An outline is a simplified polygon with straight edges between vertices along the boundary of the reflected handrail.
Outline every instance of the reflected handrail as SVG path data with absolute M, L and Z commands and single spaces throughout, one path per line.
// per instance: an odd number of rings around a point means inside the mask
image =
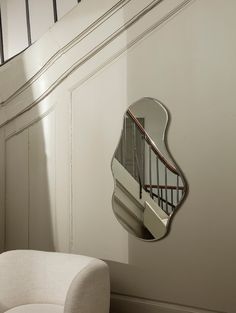
M 177 173 L 175 166 L 174 168 L 173 165 L 168 162 L 168 161 L 159 150 L 156 146 L 151 138 L 147 133 L 136 117 L 133 114 L 130 110 L 129 108 L 127 111 L 127 113 L 134 122 L 144 136 L 145 140 L 150 145 L 152 150 L 165 165 L 170 171 L 177 175 L 179 175 L 178 171 Z

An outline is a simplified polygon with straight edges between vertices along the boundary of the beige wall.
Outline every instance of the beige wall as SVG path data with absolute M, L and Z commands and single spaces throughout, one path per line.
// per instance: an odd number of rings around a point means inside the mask
M 235 35 L 236 23 L 235 14 L 236 2 L 228 0 L 199 0 L 194 2 L 177 16 L 155 32 L 128 54 L 128 102 L 132 103 L 144 95 L 158 98 L 165 104 L 172 116 L 168 134 L 169 149 L 186 176 L 189 186 L 189 194 L 185 202 L 174 218 L 169 236 L 156 243 L 145 243 L 130 236 L 129 240 L 129 265 L 111 264 L 112 288 L 114 292 L 209 309 L 226 312 L 235 312 L 236 306 L 235 290 L 236 286 L 235 218 L 236 154 L 236 107 L 235 103 L 236 95 L 235 83 L 236 79 L 236 39 Z
M 192 0 L 188 6 L 122 54 L 117 53 L 122 49 L 126 50 L 129 43 L 159 19 L 162 12 L 168 13 L 181 0 L 165 0 L 161 6 L 154 9 L 82 65 L 75 67 L 72 74 L 60 83 L 57 78 L 105 39 L 151 1 L 143 0 L 138 2 L 132 1 L 81 42 L 67 50 L 63 50 L 57 62 L 50 64 L 43 74 L 17 96 L 0 109 L 0 121 L 14 116 L 15 112 L 32 104 L 44 91 L 47 97 L 32 110 L 8 124 L 0 135 L 0 145 L 4 146 L 5 136 L 13 136 L 32 125 L 55 111 L 56 136 L 53 140 L 43 128 L 36 126 L 34 139 L 39 137 L 40 152 L 45 163 L 43 176 L 48 178 L 50 190 L 46 191 L 34 175 L 36 190 L 38 185 L 43 192 L 55 195 L 56 202 L 47 203 L 48 211 L 56 203 L 57 216 L 55 242 L 58 250 L 92 255 L 110 260 L 112 288 L 113 293 L 119 293 L 137 297 L 230 313 L 234 313 L 236 305 L 235 292 L 236 288 L 235 217 L 235 202 L 236 169 L 234 165 L 236 157 L 235 137 L 236 129 L 235 83 L 236 79 L 236 39 L 235 35 L 236 23 L 235 16 L 236 4 L 235 0 Z M 165 104 L 171 116 L 171 120 L 167 137 L 170 151 L 188 181 L 189 193 L 186 201 L 174 217 L 169 236 L 155 243 L 147 243 L 128 236 L 112 215 L 111 200 L 113 181 L 110 169 L 110 161 L 119 138 L 123 114 L 128 106 L 144 96 L 156 98 Z M 99 17 L 98 4 L 88 0 L 81 4 L 84 23 L 91 24 L 88 16 Z M 66 34 L 69 23 L 66 19 L 62 25 L 52 31 L 60 48 L 67 42 Z M 55 180 L 49 179 L 55 175 L 49 171 L 51 154 L 56 158 Z M 0 89 L 2 99 L 19 81 L 13 81 L 12 86 Z M 76 10 L 71 16 L 75 25 L 81 30 Z M 51 139 L 55 144 L 51 153 L 44 153 Z M 58 87 L 49 94 L 46 93 L 54 81 Z M 101 12 L 110 6 L 109 1 L 103 0 Z M 95 195 L 90 197 L 91 182 L 95 184 Z M 4 154 L 0 152 L 1 174 L 4 164 Z M 23 64 L 22 71 L 30 77 L 29 68 Z M 0 203 L 4 202 L 4 190 L 1 186 Z M 53 44 L 47 52 L 57 48 Z M 1 78 L 9 75 L 1 71 Z M 17 158 L 15 145 L 13 156 Z M 45 38 L 51 43 L 53 37 Z M 14 69 L 9 67 L 9 74 Z M 46 49 L 41 55 L 46 55 Z M 19 185 L 21 180 L 17 177 Z

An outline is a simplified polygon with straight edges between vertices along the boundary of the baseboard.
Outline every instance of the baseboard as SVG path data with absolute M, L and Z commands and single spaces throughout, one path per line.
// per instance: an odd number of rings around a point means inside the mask
M 194 308 L 178 305 L 145 299 L 124 295 L 112 293 L 111 298 L 111 313 L 223 313 L 223 312 Z

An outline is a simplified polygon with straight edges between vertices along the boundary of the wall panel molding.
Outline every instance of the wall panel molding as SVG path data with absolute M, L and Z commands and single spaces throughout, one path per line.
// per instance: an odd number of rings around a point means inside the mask
M 23 246 L 26 236 L 17 244 L 18 231 L 9 231 L 13 236 L 9 243 L 5 229 L 1 226 L 0 243 L 0 250 L 17 247 L 32 248 L 69 252 L 70 224 L 71 224 L 69 210 L 71 212 L 69 195 L 70 183 L 66 178 L 68 174 L 68 156 L 70 152 L 66 145 L 68 141 L 68 121 L 65 103 L 70 99 L 70 93 L 66 92 L 56 103 L 52 98 L 36 106 L 22 115 L 16 118 L 0 129 L 0 143 L 2 147 L 0 155 L 0 170 L 1 174 L 0 179 L 2 182 L 0 192 L 0 215 L 3 223 L 11 210 L 6 199 L 11 199 L 23 196 L 28 197 L 28 206 L 27 213 L 22 214 L 22 221 L 25 220 L 29 227 L 27 241 Z M 46 245 L 46 238 L 43 245 L 40 241 L 41 236 L 34 235 L 34 238 L 39 237 L 39 241 L 32 239 L 32 231 L 35 232 L 36 227 L 32 226 L 32 222 L 38 224 L 40 218 L 31 217 L 37 215 L 36 213 L 42 211 L 40 207 L 45 209 L 45 219 L 52 213 L 51 220 L 51 228 L 50 233 L 51 247 Z M 15 186 L 22 186 L 20 174 L 15 176 L 13 172 L 17 172 L 17 163 L 20 170 L 28 171 L 28 182 L 22 191 Z M 25 153 L 25 161 L 23 168 L 18 160 L 18 154 L 21 155 Z M 14 214 L 11 214 L 11 222 L 19 203 L 19 211 L 21 209 L 19 201 L 13 203 Z M 29 134 L 26 144 L 21 138 L 24 133 Z M 15 167 L 6 165 L 12 159 Z M 10 143 L 11 150 L 7 149 Z M 7 156 L 3 151 L 8 151 Z M 64 191 L 62 195 L 61 190 Z
M 6 129 L 5 134 L 5 140 L 7 140 L 13 136 L 18 135 L 19 133 L 32 126 L 43 119 L 55 110 L 55 104 L 52 104 L 48 106 L 47 110 L 44 111 L 39 114 L 38 110 L 38 106 L 34 111 L 32 110 L 28 111 L 23 115 L 19 116 L 17 120 L 17 118 L 15 118 L 14 123 L 9 122 L 6 126 L 5 129 Z
M 152 300 L 146 299 L 130 296 L 112 293 L 111 296 L 111 313 L 128 313 L 132 312 L 139 313 L 177 313 L 227 313 L 225 312 L 219 311 L 207 310 L 200 308 L 187 307 L 182 305 L 168 303 Z

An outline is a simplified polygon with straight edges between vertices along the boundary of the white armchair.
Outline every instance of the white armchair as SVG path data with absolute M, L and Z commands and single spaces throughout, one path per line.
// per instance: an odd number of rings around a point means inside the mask
M 85 256 L 50 252 L 45 252 L 29 250 L 16 250 L 0 254 L 0 313 L 6 312 L 9 313 L 109 313 L 110 288 L 108 267 L 103 261 Z

